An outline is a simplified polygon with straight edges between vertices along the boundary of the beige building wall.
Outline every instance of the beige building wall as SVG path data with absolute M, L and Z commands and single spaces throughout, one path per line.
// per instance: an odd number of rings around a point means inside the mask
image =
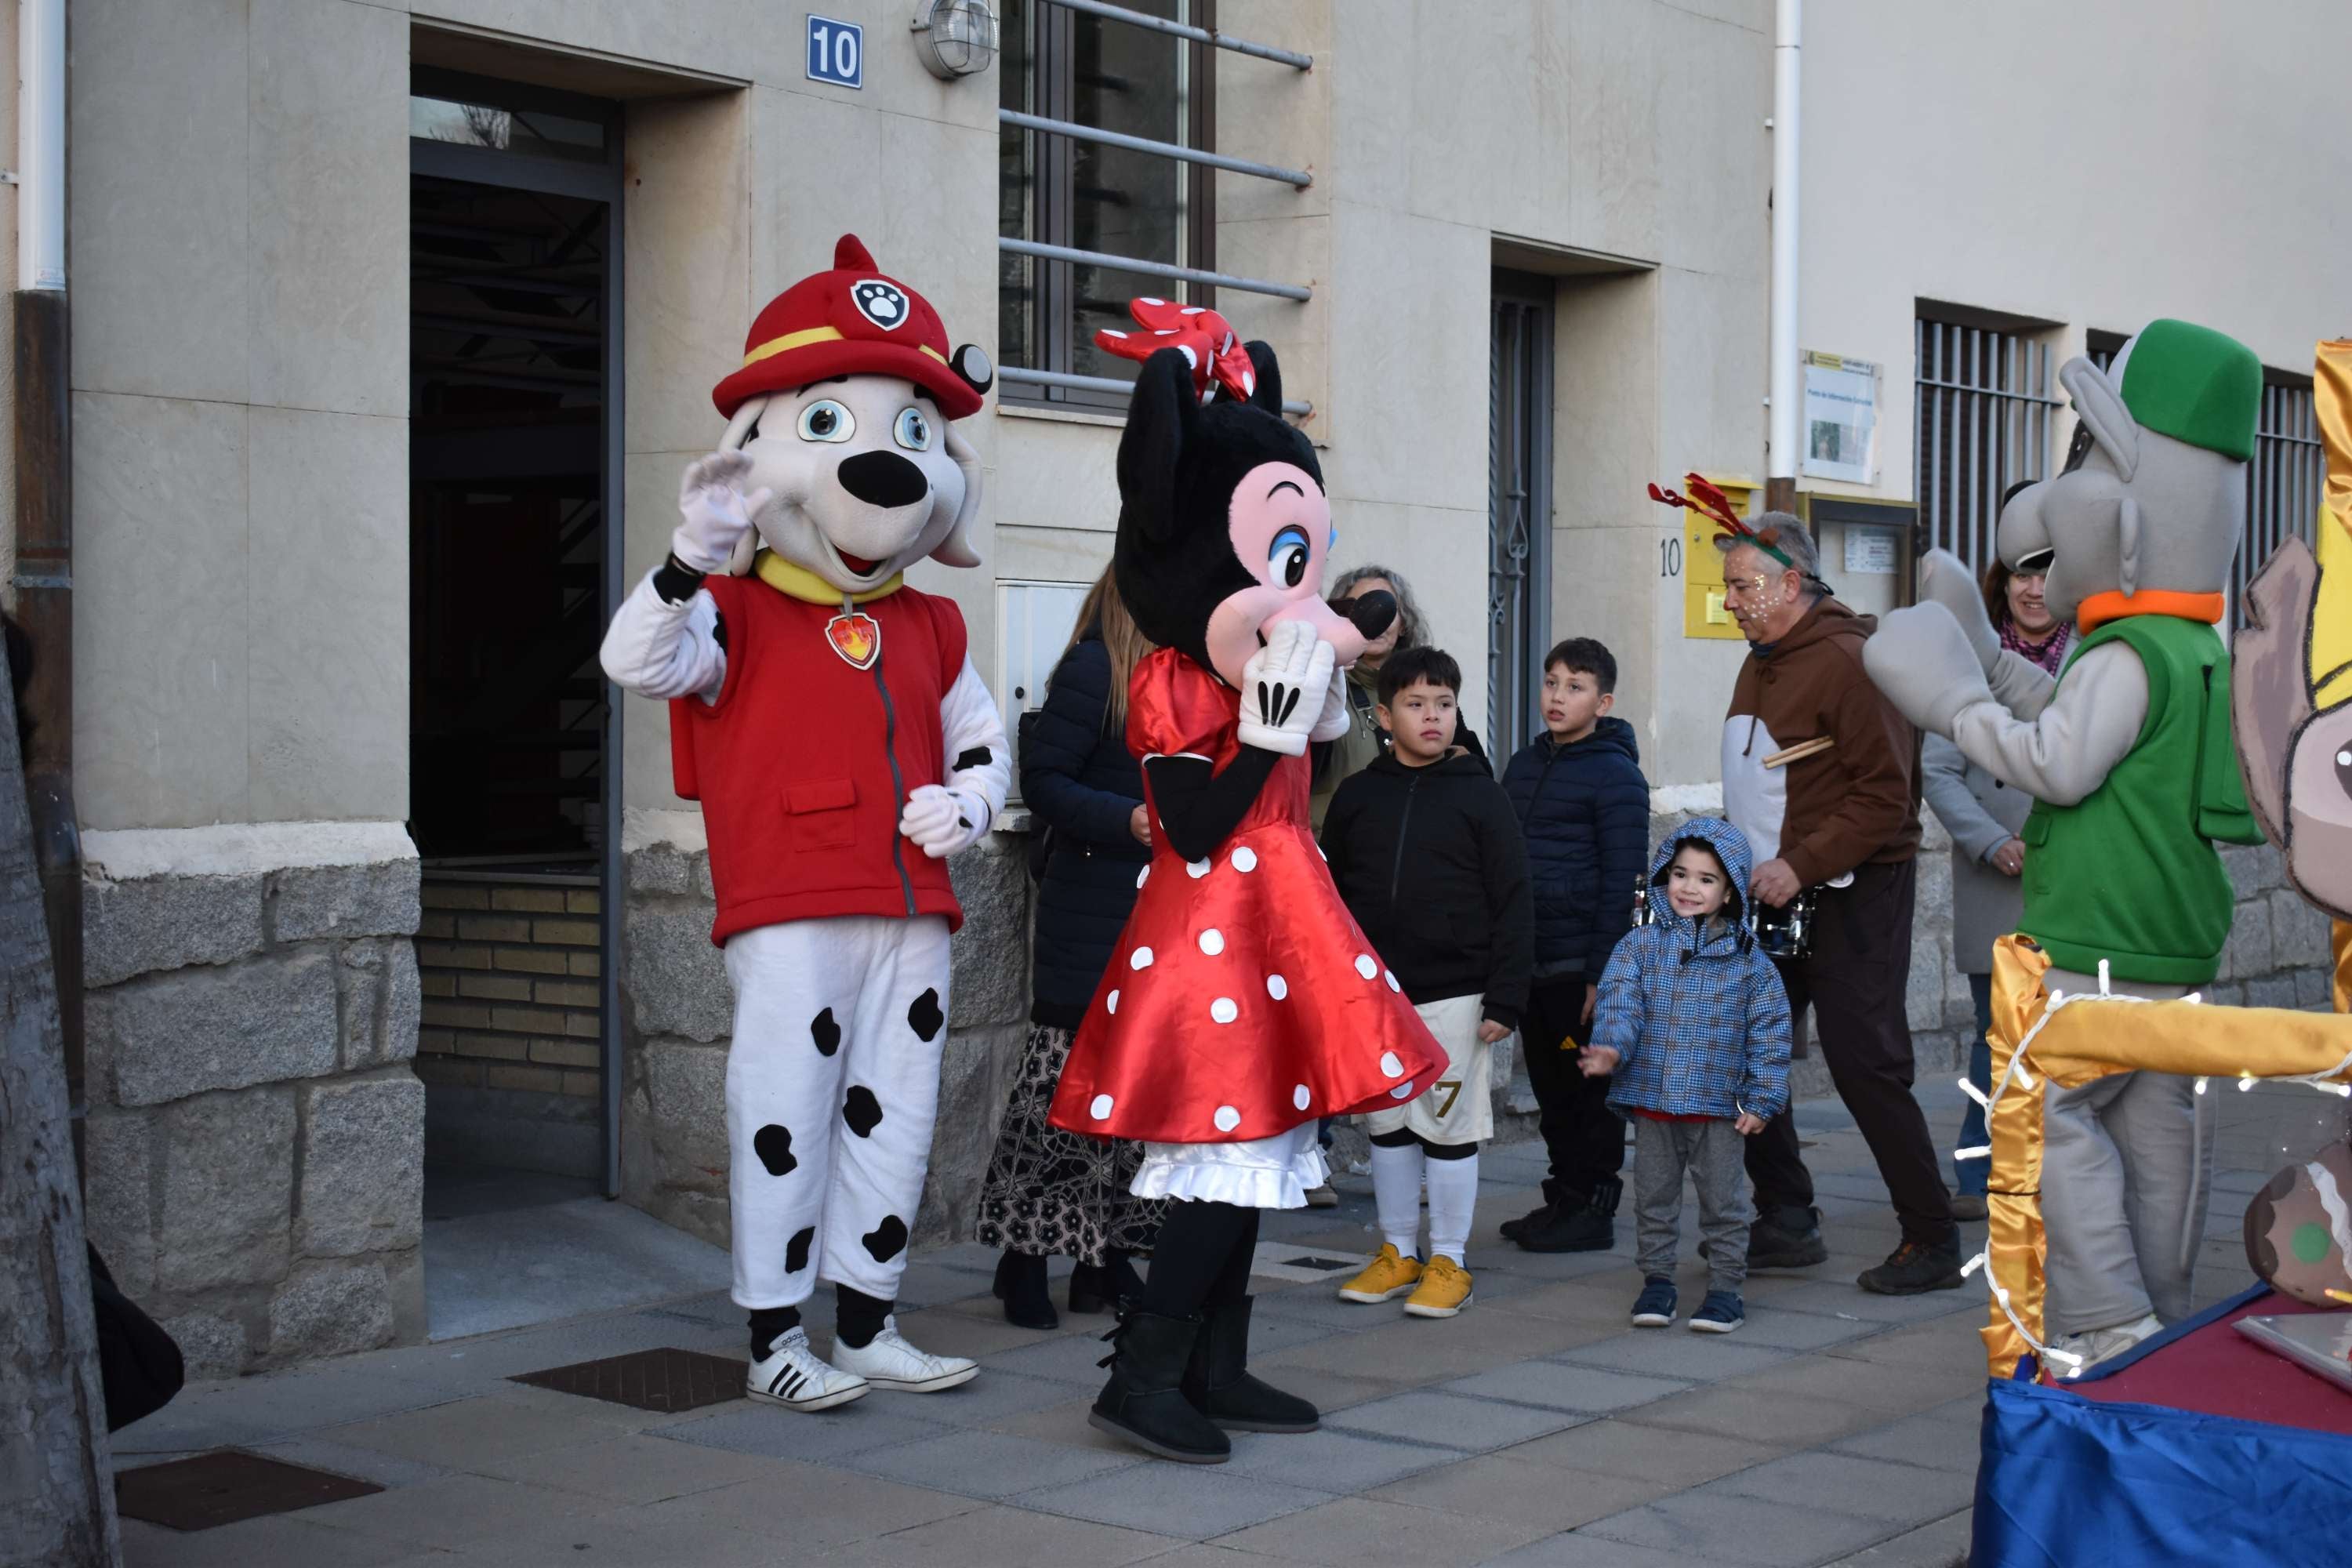
M 1884 363 L 1879 485 L 1817 487 L 1908 499 L 1914 484 L 1913 321 L 1919 299 L 1952 302 L 2054 324 L 2042 334 L 2063 358 L 2082 353 L 2087 330 L 2130 333 L 2158 316 L 2181 317 L 2231 333 L 2274 368 L 2308 375 L 2315 340 L 2344 334 L 2352 320 L 2352 212 L 2337 195 L 2352 182 L 2352 149 L 2325 65 L 2352 51 L 2352 9 L 2330 0 L 2284 0 L 2254 9 L 2174 0 L 2084 0 L 2061 6 L 1990 0 L 1957 27 L 1940 8 L 1819 0 L 1806 6 L 1801 329 L 1803 346 Z

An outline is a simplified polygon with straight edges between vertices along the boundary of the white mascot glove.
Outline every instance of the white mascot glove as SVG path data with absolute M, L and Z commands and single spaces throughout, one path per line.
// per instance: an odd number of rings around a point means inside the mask
M 1919 575 L 1921 603 L 1938 604 L 1951 613 L 1982 673 L 1990 679 L 2001 650 L 1999 634 L 1991 622 L 1976 579 L 1963 562 L 1951 552 L 1939 549 L 1932 551 L 1922 560 Z
M 1335 664 L 1330 682 L 1327 689 L 1320 712 L 1309 732 L 1310 742 L 1326 743 L 1338 740 L 1348 732 L 1350 721 L 1347 671 Z
M 1294 756 L 1303 755 L 1332 682 L 1336 653 L 1305 621 L 1279 622 L 1260 648 L 1244 664 L 1237 737 L 1242 744 Z M 1310 696 L 1318 698 L 1311 707 L 1303 700 Z
M 682 564 L 707 574 L 726 570 L 740 542 L 752 529 L 752 520 L 772 498 L 772 492 L 765 488 L 744 496 L 740 487 L 751 469 L 751 458 L 740 451 L 723 451 L 698 459 L 688 467 L 682 479 L 679 503 L 682 521 L 672 535 L 671 552 Z
M 971 845 L 985 831 L 990 814 L 984 805 L 975 805 L 964 795 L 936 784 L 922 784 L 910 791 L 899 822 L 899 831 L 932 858 L 943 858 Z

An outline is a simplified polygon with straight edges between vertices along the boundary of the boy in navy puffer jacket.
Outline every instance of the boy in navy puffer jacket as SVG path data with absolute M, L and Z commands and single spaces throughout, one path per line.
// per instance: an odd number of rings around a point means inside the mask
M 1622 1189 L 1623 1123 L 1607 1108 L 1608 1080 L 1581 1076 L 1574 1054 L 1588 1036 L 1601 969 L 1628 925 L 1648 850 L 1649 792 L 1631 725 L 1611 716 L 1617 667 L 1609 648 L 1592 638 L 1576 637 L 1560 642 L 1547 657 L 1542 704 L 1545 731 L 1510 759 L 1502 781 L 1521 825 L 1533 886 L 1537 925 L 1535 981 L 1521 1024 L 1522 1047 L 1550 1161 L 1542 1205 L 1501 1227 L 1503 1236 L 1537 1253 L 1606 1250 L 1613 1244 L 1613 1217 Z
M 1653 919 L 1620 941 L 1603 973 L 1591 1041 L 1580 1055 L 1586 1074 L 1613 1074 L 1609 1103 L 1634 1120 L 1637 1260 L 1646 1280 L 1631 1320 L 1637 1327 L 1670 1327 L 1676 1304 L 1673 1278 L 1685 1172 L 1696 1188 L 1710 1272 L 1708 1293 L 1689 1324 L 1696 1331 L 1729 1332 L 1745 1321 L 1740 1296 L 1754 1209 L 1745 1173 L 1742 1137 L 1758 1132 L 1787 1105 L 1791 1026 L 1785 990 L 1770 961 L 1756 948 L 1741 921 L 1751 868 L 1750 849 L 1740 830 L 1720 818 L 1696 818 L 1679 825 L 1653 856 L 1648 899 Z

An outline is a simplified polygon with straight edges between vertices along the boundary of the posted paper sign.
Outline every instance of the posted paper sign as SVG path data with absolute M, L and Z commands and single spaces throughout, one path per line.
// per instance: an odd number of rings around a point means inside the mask
M 1845 574 L 1856 575 L 1892 575 L 1897 572 L 1899 559 L 1896 536 L 1890 531 L 1849 525 L 1845 531 L 1843 558 Z
M 1803 359 L 1803 446 L 1801 472 L 1811 477 L 1865 484 L 1876 481 L 1875 429 L 1880 367 L 1874 363 L 1810 351 Z

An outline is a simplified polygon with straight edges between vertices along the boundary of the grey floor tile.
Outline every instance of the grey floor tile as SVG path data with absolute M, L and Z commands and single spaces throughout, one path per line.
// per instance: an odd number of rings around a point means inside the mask
M 922 1411 L 928 1417 L 959 1427 L 1000 1426 L 1008 1419 L 1070 1402 L 1076 1392 L 1072 1384 L 991 1369 L 963 1386 L 926 1397 Z
M 1817 1450 L 1773 1460 L 1703 1486 L 1699 1492 L 1719 1492 L 1780 1502 L 1801 1500 L 1811 1505 L 1914 1529 L 1968 1506 L 1974 1486 L 1972 1475 Z
M 1561 1411 L 1594 1415 L 1625 1410 L 1685 1392 L 1691 1385 L 1685 1381 L 1544 1360 L 1507 1364 L 1440 1385 L 1446 1392 L 1486 1399 L 1512 1401 Z
M 646 1504 L 773 1475 L 783 1460 L 668 1441 L 655 1436 L 622 1434 L 600 1443 L 475 1461 L 476 1472 L 631 1505 Z
M 964 1515 L 984 1505 L 962 1496 L 904 1485 L 849 1471 L 786 1462 L 766 1476 L 633 1510 L 629 1517 L 656 1522 L 719 1523 L 745 1532 L 765 1544 L 772 1563 L 816 1560 L 820 1552 L 943 1519 Z M 779 1521 L 790 1521 L 792 1551 L 778 1549 Z
M 599 1402 L 562 1396 L 560 1407 L 502 1394 L 473 1397 L 333 1428 L 332 1441 L 458 1470 L 471 1469 L 477 1461 L 502 1459 L 559 1447 L 585 1446 L 612 1436 L 613 1424 L 597 1419 Z
M 1865 1292 L 1847 1280 L 1810 1279 L 1801 1284 L 1768 1294 L 1759 1289 L 1750 1292 L 1774 1310 L 1811 1311 L 1854 1320 L 1905 1323 L 1966 1313 L 1979 1319 L 1984 1311 L 1985 1291 L 1973 1280 L 1966 1282 L 1960 1290 L 1929 1292 L 1913 1296 L 1885 1296 Z
M 1329 1338 L 1344 1330 L 1339 1327 L 1304 1318 L 1254 1310 L 1251 1318 L 1248 1351 L 1253 1359 L 1293 1347 Z M 1359 1308 L 1361 1311 L 1378 1310 Z
M 1746 1325 L 1733 1337 L 1741 1342 L 1794 1351 L 1827 1350 L 1887 1331 L 1888 1325 L 1879 1321 L 1798 1311 L 1785 1311 L 1751 1300 Z
M 1093 1389 L 1099 1387 L 1108 1374 L 1098 1364 L 1112 1348 L 1094 1334 L 1065 1334 L 1044 1339 L 1019 1348 L 995 1352 L 982 1359 L 984 1368 L 1057 1381 L 1070 1385 Z M 1108 1330 L 1111 1322 L 1105 1319 L 1101 1332 Z
M 782 1458 L 825 1463 L 887 1446 L 924 1440 L 952 1430 L 940 1423 L 887 1408 L 893 1401 L 887 1396 L 871 1394 L 851 1405 L 809 1415 L 769 1406 L 746 1406 L 675 1424 L 659 1431 L 662 1439 Z
M 1155 1461 L 1071 1484 L 1020 1494 L 1010 1500 L 1019 1507 L 1202 1541 L 1331 1500 L 1328 1492 L 1223 1473 L 1230 1466 L 1194 1466 Z
M 1577 1474 L 1591 1473 L 1654 1483 L 1675 1491 L 1731 1474 L 1787 1451 L 1787 1446 L 1759 1441 L 1752 1437 L 1676 1430 L 1639 1425 L 1621 1417 L 1592 1422 L 1503 1452 L 1501 1457 Z
M 1784 1392 L 1726 1384 L 1695 1389 L 1623 1413 L 1622 1420 L 1706 1435 L 1730 1433 L 1769 1442 L 1785 1451 L 1815 1447 L 1881 1423 L 1884 1413 L 1847 1402 Z
M 268 1442 L 341 1425 L 448 1402 L 456 1394 L 400 1377 L 338 1366 L 309 1372 L 190 1384 L 165 1408 L 115 1435 L 116 1450 L 126 1454 L 197 1449 Z
M 1564 1362 L 1695 1382 L 1707 1382 L 1757 1372 L 1788 1360 L 1790 1352 L 1749 1341 L 1745 1328 L 1729 1336 L 1701 1334 L 1678 1326 L 1669 1331 L 1631 1330 L 1622 1334 L 1565 1351 L 1557 1359 Z
M 408 1486 L 458 1472 L 448 1467 L 335 1441 L 325 1436 L 298 1437 L 255 1447 L 253 1451 L 287 1462 L 311 1467 L 388 1488 Z
M 1499 1398 L 1470 1396 L 1434 1389 L 1422 1389 L 1365 1403 L 1327 1418 L 1327 1425 L 1381 1436 L 1479 1453 L 1508 1447 L 1576 1425 L 1580 1415 L 1566 1409 L 1503 1403 Z
M 1590 1524 L 1578 1532 L 1681 1554 L 1685 1562 L 1749 1564 L 1761 1568 L 1800 1568 L 1857 1551 L 1895 1532 L 1885 1522 L 1831 1512 L 1820 1507 L 1790 1505 L 1711 1492 L 1683 1493 Z
M 985 1505 L 950 1519 L 877 1536 L 826 1557 L 827 1568 L 1033 1568 L 1041 1563 L 1080 1563 L 1105 1568 L 1144 1561 L 1163 1562 L 1166 1552 L 1187 1544 L 1170 1536 L 1008 1507 Z
M 1511 1521 L 1542 1535 L 1566 1531 L 1652 1500 L 1675 1489 L 1651 1477 L 1638 1479 L 1534 1463 L 1499 1453 L 1478 1456 L 1379 1488 L 1370 1497 L 1465 1516 Z
M 939 1436 L 867 1450 L 838 1460 L 843 1467 L 898 1482 L 991 1500 L 1075 1481 L 1145 1461 L 1140 1454 L 1119 1455 L 1052 1444 L 991 1431 L 956 1431 Z
M 1397 1434 L 1391 1441 L 1329 1426 L 1310 1434 L 1233 1434 L 1233 1457 L 1226 1465 L 1215 1468 L 1239 1477 L 1349 1496 L 1457 1458 L 1459 1450 L 1412 1440 L 1412 1434 Z
M 471 1475 L 459 1475 L 301 1510 L 305 1521 L 382 1540 L 404 1542 L 421 1547 L 455 1551 L 560 1520 L 585 1521 L 617 1510 L 619 1502 Z
M 389 1541 L 323 1526 L 289 1514 L 251 1520 L 201 1531 L 185 1532 L 134 1520 L 121 1521 L 123 1568 L 257 1568 L 260 1565 L 331 1563 L 340 1568 L 383 1568 L 415 1552 L 415 1542 Z
M 1260 1293 L 1255 1300 L 1252 1329 L 1272 1318 L 1311 1324 L 1330 1330 L 1354 1331 L 1387 1325 L 1402 1314 L 1402 1302 L 1373 1304 L 1350 1303 L 1339 1300 L 1335 1291 L 1346 1275 L 1330 1283 L 1302 1284 L 1276 1292 Z
M 1589 1535 L 1569 1533 L 1539 1540 L 1511 1552 L 1489 1559 L 1484 1568 L 1694 1568 L 1690 1559 L 1674 1552 Z
M 656 1519 L 635 1509 L 592 1518 L 547 1520 L 436 1560 L 451 1568 L 576 1568 L 592 1563 L 598 1568 L 672 1568 L 691 1563 L 696 1568 L 771 1568 L 780 1558 L 774 1533 L 748 1531 L 719 1521 L 677 1512 Z
M 1837 1452 L 1957 1472 L 1972 1477 L 1978 1469 L 1980 1451 L 1982 1400 L 1964 1402 L 1854 1433 L 1827 1445 Z
M 1547 1532 L 1504 1519 L 1444 1514 L 1412 1506 L 1352 1497 L 1255 1526 L 1220 1539 L 1218 1545 L 1258 1552 L 1289 1561 L 1323 1564 L 1330 1568 L 1425 1568 L 1429 1564 L 1475 1564 L 1523 1545 Z
M 1971 1547 L 1972 1510 L 1965 1510 L 1837 1561 L 1831 1568 L 1966 1568 Z

